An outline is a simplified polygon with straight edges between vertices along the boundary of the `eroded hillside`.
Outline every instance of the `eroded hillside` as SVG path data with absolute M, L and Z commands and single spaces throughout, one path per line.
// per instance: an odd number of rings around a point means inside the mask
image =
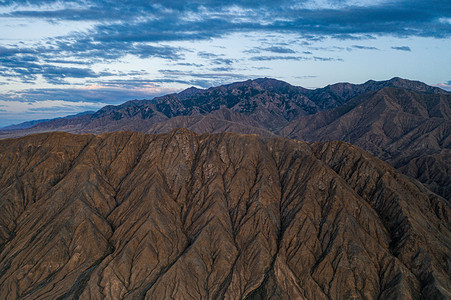
M 213 134 L 198 135 L 186 130 L 175 130 L 168 134 L 152 135 L 134 132 L 107 133 L 96 136 L 48 133 L 0 141 L 0 298 L 5 299 L 172 299 L 440 299 L 449 299 L 451 295 L 450 269 L 451 265 L 450 205 L 446 200 L 432 193 L 417 182 L 402 175 L 387 164 L 355 147 L 341 142 L 308 143 L 280 138 L 265 138 L 257 135 Z

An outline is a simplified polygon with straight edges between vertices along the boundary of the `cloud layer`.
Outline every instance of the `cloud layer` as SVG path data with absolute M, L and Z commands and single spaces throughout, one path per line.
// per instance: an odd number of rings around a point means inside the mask
M 378 36 L 450 38 L 451 34 L 451 2 L 442 0 L 378 1 L 371 5 L 364 1 L 271 1 L 252 1 L 248 0 L 234 1 L 170 1 L 152 2 L 133 0 L 129 1 L 87 0 L 81 4 L 77 1 L 4 1 L 0 3 L 3 9 L 0 17 L 5 23 L 8 19 L 33 20 L 42 20 L 55 23 L 70 22 L 82 23 L 90 21 L 93 25 L 86 31 L 77 31 L 31 45 L 0 46 L 0 75 L 4 78 L 14 78 L 30 84 L 40 76 L 50 84 L 66 84 L 70 78 L 95 78 L 118 75 L 107 71 L 93 71 L 90 65 L 115 61 L 130 55 L 141 59 L 159 58 L 171 61 L 184 61 L 188 49 L 167 44 L 168 43 L 219 38 L 235 33 L 257 32 L 279 34 L 294 34 L 306 40 L 316 40 L 328 37 L 344 40 L 368 39 Z M 250 60 L 304 60 L 293 49 L 285 45 L 264 45 L 247 50 L 248 54 L 261 54 L 252 56 Z M 201 50 L 198 55 L 212 65 L 230 66 L 234 63 L 234 59 Z M 375 46 L 352 45 L 349 49 L 378 50 Z M 412 51 L 408 46 L 392 46 L 393 50 Z

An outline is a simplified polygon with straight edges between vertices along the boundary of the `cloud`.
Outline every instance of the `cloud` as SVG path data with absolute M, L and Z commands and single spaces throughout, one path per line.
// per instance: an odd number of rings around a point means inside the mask
M 376 47 L 368 46 L 355 45 L 350 46 L 355 49 L 364 50 L 380 50 Z
M 217 72 L 229 72 L 235 69 L 231 67 L 214 67 L 216 68 L 212 68 L 211 70 Z
M 249 60 L 254 61 L 263 61 L 282 60 L 294 60 L 296 61 L 309 60 L 309 58 L 300 56 L 254 56 L 250 58 L 249 59 Z
M 324 61 L 322 62 L 329 61 L 342 61 L 344 60 L 340 58 L 324 57 L 319 57 L 315 56 L 312 58 L 316 61 Z
M 343 40 L 362 40 L 375 39 L 377 38 L 373 35 L 369 34 L 336 34 L 338 35 L 334 35 L 335 40 L 336 39 Z
M 80 30 L 38 42 L 6 47 L 0 45 L 0 76 L 28 83 L 32 83 L 41 78 L 54 85 L 71 83 L 71 79 L 89 79 L 117 75 L 110 71 L 98 72 L 91 69 L 92 64 L 113 62 L 130 55 L 143 59 L 158 58 L 175 64 L 182 63 L 190 49 L 173 46 L 174 42 L 207 40 L 226 37 L 234 33 L 263 33 L 267 35 L 283 35 L 290 34 L 309 41 L 319 41 L 329 38 L 344 40 L 369 40 L 379 36 L 451 38 L 451 1 L 428 1 L 424 0 L 398 1 L 378 1 L 371 5 L 366 2 L 360 5 L 358 1 L 310 1 L 278 0 L 254 1 L 248 0 L 226 1 L 209 0 L 181 1 L 148 1 L 132 0 L 124 2 L 108 0 L 96 1 L 92 0 L 78 1 L 41 0 L 31 1 L 20 0 L 16 1 L 1 1 L 2 11 L 0 19 L 28 20 L 32 19 L 64 24 L 69 21 L 73 24 L 90 23 L 84 31 Z M 250 56 L 251 61 L 289 60 L 340 61 L 340 58 L 297 56 L 289 43 L 262 46 L 244 51 L 250 54 L 275 54 Z M 199 51 L 198 57 L 208 60 L 209 68 L 231 67 L 237 61 L 227 57 L 206 51 Z M 350 49 L 377 50 L 376 47 L 353 45 Z M 396 50 L 410 51 L 409 46 L 391 47 Z M 337 47 L 329 51 L 340 51 L 347 48 Z M 312 55 L 310 51 L 303 51 L 302 55 Z
M 392 46 L 394 47 L 390 47 L 395 50 L 404 51 L 411 52 L 411 48 L 407 46 Z
M 188 50 L 178 47 L 173 47 L 165 45 L 154 46 L 145 44 L 137 44 L 127 51 L 130 54 L 134 54 L 140 58 L 144 58 L 155 57 L 171 60 L 178 60 L 183 58 L 183 54 L 181 54 L 182 51 L 186 51 Z
M 221 69 L 213 72 L 199 72 L 178 70 L 168 69 L 163 69 L 158 72 L 163 75 L 163 78 L 154 80 L 154 82 L 161 82 L 170 83 L 174 82 L 197 86 L 204 88 L 207 88 L 241 80 L 246 80 L 250 78 L 254 78 L 261 77 L 260 75 L 248 75 L 230 72 Z
M 6 55 L 0 55 L 0 76 L 19 79 L 23 82 L 32 82 L 41 76 L 49 83 L 54 84 L 68 84 L 67 79 L 81 78 L 86 79 L 113 76 L 126 76 L 143 75 L 143 72 L 132 71 L 127 73 L 105 71 L 97 72 L 93 71 L 90 67 L 91 62 L 85 62 L 82 60 L 73 60 L 61 58 L 52 58 L 54 50 L 41 47 L 33 51 L 28 48 L 22 49 L 15 47 L 1 47 L 0 51 Z M 179 54 L 180 48 L 162 45 L 158 46 L 143 45 L 133 46 L 133 49 L 129 52 L 134 54 L 141 58 L 158 57 L 166 59 L 177 60 L 183 56 Z M 89 49 L 84 49 L 82 53 L 78 53 L 78 56 L 83 55 L 89 56 L 85 53 Z M 107 55 L 109 56 L 116 50 L 112 49 Z M 126 51 L 118 47 L 117 51 Z M 66 66 L 71 64 L 76 66 Z
M 253 49 L 248 49 L 243 51 L 243 53 L 254 54 L 256 54 L 261 53 L 261 49 L 259 48 L 251 48 Z
M 10 77 L 19 79 L 24 82 L 27 82 L 31 80 L 36 80 L 38 75 L 42 76 L 47 82 L 55 84 L 65 84 L 67 78 L 95 78 L 116 75 L 109 72 L 95 72 L 89 68 L 71 67 L 63 66 L 65 67 L 40 62 L 38 57 L 26 55 L 15 55 L 13 56 L 0 57 L 0 64 L 4 67 L 0 69 L 0 75 L 4 77 Z
M 223 57 L 226 55 L 221 54 L 217 54 L 209 52 L 201 51 L 200 50 L 197 54 L 198 57 L 209 60 L 210 64 L 215 65 L 224 65 L 229 66 L 233 64 L 236 60 L 235 59 L 225 58 Z
M 439 83 L 432 86 L 434 86 L 438 87 L 444 90 L 451 92 L 451 81 L 446 82 L 448 83 Z
M 89 102 L 84 102 L 80 101 L 76 102 L 63 100 L 54 100 L 32 101 L 10 101 L 0 100 L 0 104 L 6 112 L 13 113 L 40 112 L 42 111 L 45 112 L 50 110 L 55 111 L 61 111 L 69 113 L 79 111 L 79 108 L 83 108 L 98 109 L 101 107 L 106 105 L 106 103 L 96 102 L 97 103 Z
M 254 56 L 250 58 L 249 59 L 249 60 L 254 61 L 262 61 L 283 60 L 304 61 L 314 60 L 315 61 L 344 61 L 340 58 L 324 57 L 313 56 L 315 57 L 295 56 Z
M 158 71 L 160 72 L 160 73 L 167 76 L 189 76 L 196 77 L 207 78 L 214 77 L 212 78 L 223 77 L 246 78 L 245 77 L 245 75 L 233 73 L 198 73 L 191 71 L 174 70 L 166 69 L 167 70 L 163 69 Z
M 115 80 L 99 81 L 83 88 L 60 88 L 46 89 L 42 88 L 30 89 L 14 92 L 0 94 L 0 114 L 0 127 L 12 124 L 33 120 L 55 118 L 87 111 L 97 110 L 103 106 L 113 104 L 117 105 L 129 100 L 140 99 L 149 99 L 178 91 L 178 89 L 160 87 L 157 80 L 152 81 L 148 80 L 132 79 L 130 80 Z
M 74 60 L 56 59 L 45 59 L 45 62 L 49 63 L 66 64 L 86 65 L 90 63 L 88 62 L 86 62 Z
M 63 81 L 64 78 L 77 78 L 96 77 L 106 75 L 108 74 L 97 74 L 89 68 L 67 67 L 61 67 L 44 63 L 40 63 L 39 57 L 31 55 L 25 55 L 22 53 L 16 53 L 12 55 L 0 56 L 0 64 L 3 68 L 0 71 L 0 75 L 4 77 L 13 77 L 21 79 L 24 81 L 35 80 L 38 75 L 42 75 L 48 82 L 59 81 Z
M 76 102 L 64 100 L 54 100 L 32 101 L 10 101 L 0 100 L 0 120 L 0 127 L 32 120 L 43 119 L 50 119 L 63 116 L 72 115 L 83 112 L 97 110 L 106 105 L 106 103 L 98 102 Z
M 201 51 L 200 51 L 196 54 L 201 58 L 206 59 L 214 59 L 219 57 L 223 55 L 219 55 L 211 52 Z
M 219 65 L 232 65 L 235 61 L 234 59 L 222 58 L 217 58 L 215 59 L 211 60 L 212 64 Z
M 182 66 L 197 67 L 201 67 L 205 65 L 201 64 L 193 63 L 180 62 L 175 64 L 176 65 Z
M 87 86 L 75 88 L 71 87 L 67 88 L 37 88 L 7 93 L 0 94 L 0 100 L 7 101 L 17 101 L 21 102 L 34 101 L 58 100 L 62 99 L 73 102 L 88 102 L 93 103 L 108 102 L 108 104 L 118 104 L 128 100 L 137 99 L 149 99 L 176 91 L 176 89 L 170 88 L 164 88 L 160 86 L 156 80 L 130 79 L 116 79 L 112 80 L 95 80 L 90 83 L 88 81 Z
M 96 25 L 88 34 L 94 41 L 107 42 L 152 42 L 208 39 L 235 32 L 263 31 L 268 32 L 289 32 L 304 35 L 325 35 L 343 39 L 366 39 L 377 35 L 447 37 L 451 35 L 451 23 L 443 21 L 451 18 L 451 4 L 447 1 L 435 1 L 434 5 L 425 0 L 412 0 L 407 4 L 403 1 L 384 1 L 371 5 L 336 5 L 311 8 L 301 5 L 296 1 L 218 1 L 192 1 L 188 4 L 183 1 L 167 1 L 156 4 L 138 0 L 124 2 L 87 0 L 84 8 L 72 2 L 66 2 L 62 9 L 54 9 L 16 4 L 15 9 L 1 16 L 5 17 L 38 18 L 48 20 L 94 21 L 109 20 Z M 49 5 L 48 1 L 37 1 L 33 4 L 39 3 Z M 332 3 L 340 3 L 344 1 L 328 1 Z M 128 20 L 123 19 L 125 13 Z
M 297 52 L 289 48 L 285 47 L 271 46 L 272 47 L 263 48 L 262 50 L 275 53 L 288 54 L 292 54 Z
M 307 47 L 311 50 L 327 51 L 330 52 L 340 52 L 346 49 L 347 48 L 336 46 L 329 46 L 327 47 Z
M 287 47 L 275 46 L 271 46 L 269 47 L 256 47 L 248 50 L 242 51 L 245 53 L 255 54 L 260 53 L 264 51 L 269 52 L 281 54 L 293 54 L 297 52 Z
M 307 79 L 316 78 L 319 76 L 313 75 L 306 75 L 302 76 L 296 76 L 293 78 L 300 79 Z
M 90 102 L 75 102 L 63 100 L 26 101 L 10 101 L 0 100 L 0 105 L 3 109 L 0 109 L 0 126 L 4 126 L 31 120 L 36 119 L 56 118 L 65 115 L 71 115 L 86 111 L 97 110 L 106 105 L 105 103 L 98 102 L 94 103 Z

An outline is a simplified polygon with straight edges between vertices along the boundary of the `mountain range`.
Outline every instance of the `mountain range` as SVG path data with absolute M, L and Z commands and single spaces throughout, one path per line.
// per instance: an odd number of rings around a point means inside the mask
M 432 192 L 416 180 L 401 174 L 388 164 L 353 145 L 338 141 L 308 143 L 293 139 L 224 133 L 198 135 L 185 129 L 176 129 L 169 133 L 156 135 L 129 131 L 97 134 L 44 133 L 0 141 L 0 299 L 451 299 L 451 218 L 451 207 L 448 201 Z M 100 112 L 114 111 L 111 107 Z
M 150 100 L 133 100 L 117 106 L 106 106 L 97 112 L 40 122 L 29 127 L 0 131 L 0 138 L 23 136 L 27 134 L 52 131 L 63 131 L 73 133 L 98 133 L 129 130 L 147 133 L 165 133 L 181 127 L 200 133 L 232 132 L 294 138 L 311 142 L 318 141 L 339 140 L 354 144 L 389 163 L 402 172 L 421 181 L 433 191 L 449 200 L 451 196 L 451 138 L 451 93 L 419 82 L 396 78 L 386 81 L 369 81 L 363 84 L 338 83 L 314 90 L 293 86 L 285 82 L 268 78 L 262 78 L 206 89 L 190 88 L 179 93 L 167 95 Z

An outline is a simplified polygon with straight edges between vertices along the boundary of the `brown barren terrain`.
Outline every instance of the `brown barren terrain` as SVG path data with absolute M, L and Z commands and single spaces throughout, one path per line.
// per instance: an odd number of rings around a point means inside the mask
M 76 135 L 65 133 L 47 133 L 0 141 L 0 299 L 329 299 L 451 299 L 451 260 L 450 203 L 431 192 L 420 183 L 401 174 L 389 165 L 354 146 L 341 142 L 309 143 L 281 138 L 226 133 L 198 135 L 182 128 L 167 134 L 155 135 L 133 132 Z
M 37 123 L 31 122 L 0 130 L 0 138 L 15 137 L 36 133 L 59 131 L 74 133 L 99 133 L 129 130 L 147 133 L 167 133 L 176 128 L 182 127 L 198 133 L 210 133 L 229 132 L 270 136 L 279 135 L 311 142 L 338 140 L 354 144 L 387 162 L 405 174 L 419 180 L 431 190 L 451 201 L 451 93 L 419 82 L 396 78 L 385 81 L 368 81 L 362 84 L 339 83 L 312 90 L 294 86 L 282 81 L 268 78 L 261 78 L 207 89 L 190 88 L 177 94 L 171 94 L 150 100 L 130 101 L 118 106 L 107 106 L 94 113 L 89 113 Z

